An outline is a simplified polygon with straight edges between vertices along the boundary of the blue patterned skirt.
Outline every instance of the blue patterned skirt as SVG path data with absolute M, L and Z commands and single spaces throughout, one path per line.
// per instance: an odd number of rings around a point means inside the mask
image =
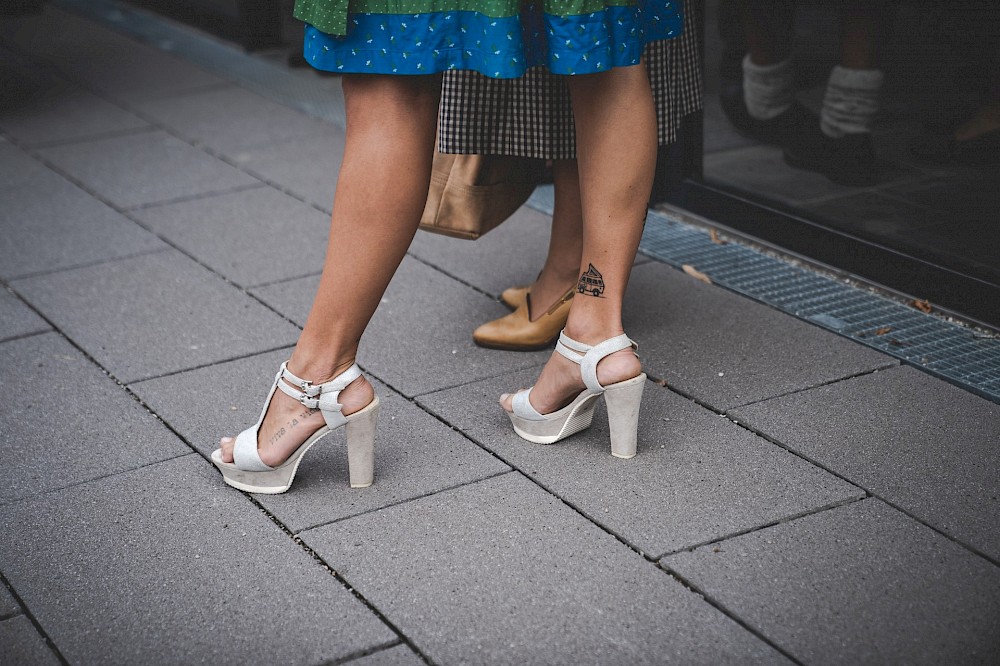
M 493 16 L 479 11 L 459 10 L 436 10 L 407 13 L 352 11 L 346 15 L 346 34 L 339 36 L 327 33 L 312 25 L 307 26 L 304 49 L 305 58 L 314 68 L 340 73 L 428 74 L 450 70 L 473 70 L 492 78 L 514 78 L 522 76 L 528 67 L 545 66 L 551 73 L 567 75 L 597 73 L 613 68 L 639 64 L 646 43 L 677 37 L 683 29 L 682 8 L 677 0 L 639 0 L 634 4 L 608 6 L 577 14 L 552 0 L 525 3 L 512 16 Z M 593 8 L 593 0 L 578 5 Z

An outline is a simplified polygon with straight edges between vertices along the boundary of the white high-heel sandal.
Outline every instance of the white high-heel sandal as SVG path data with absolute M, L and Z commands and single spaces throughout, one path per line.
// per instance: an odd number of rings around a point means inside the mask
M 630 458 L 636 455 L 638 414 L 646 377 L 643 372 L 631 379 L 606 386 L 601 386 L 597 376 L 597 364 L 608 355 L 629 348 L 636 350 L 638 346 L 624 334 L 591 346 L 575 341 L 562 332 L 555 350 L 566 358 L 581 366 L 581 375 L 587 387 L 567 406 L 553 413 L 542 415 L 533 408 L 529 400 L 530 388 L 517 392 L 512 399 L 513 412 L 508 413 L 516 433 L 528 441 L 543 444 L 555 443 L 590 426 L 598 397 L 604 396 L 608 413 L 612 455 L 621 458 Z
M 379 406 L 378 395 L 363 409 L 346 416 L 341 413 L 342 406 L 338 401 L 339 393 L 363 373 L 356 364 L 327 383 L 315 385 L 294 375 L 288 370 L 286 362 L 281 364 L 256 424 L 240 433 L 236 438 L 233 463 L 222 462 L 221 449 L 214 450 L 211 457 L 213 462 L 221 471 L 227 484 L 241 490 L 255 493 L 276 494 L 285 492 L 290 488 L 302 457 L 320 439 L 341 426 L 346 425 L 346 434 L 350 485 L 354 488 L 368 487 L 373 483 L 374 442 Z M 273 468 L 262 462 L 258 453 L 258 432 L 274 393 L 278 389 L 310 409 L 319 409 L 326 423 L 314 433 L 281 465 Z

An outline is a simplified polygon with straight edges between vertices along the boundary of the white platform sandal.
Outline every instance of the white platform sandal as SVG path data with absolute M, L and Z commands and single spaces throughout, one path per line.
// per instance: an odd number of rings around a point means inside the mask
M 350 485 L 357 489 L 373 484 L 374 441 L 380 402 L 377 396 L 364 408 L 347 416 L 343 416 L 338 398 L 339 393 L 362 374 L 360 368 L 355 364 L 329 382 L 317 385 L 297 377 L 288 370 L 286 361 L 279 369 L 256 424 L 240 433 L 234 442 L 234 463 L 222 462 L 221 449 L 212 452 L 212 461 L 221 471 L 227 484 L 244 491 L 255 493 L 276 494 L 285 492 L 290 488 L 302 457 L 320 439 L 341 426 L 346 425 L 346 434 Z M 319 409 L 326 423 L 314 433 L 282 464 L 276 467 L 271 467 L 262 462 L 258 453 L 258 431 L 275 391 L 280 390 L 310 409 Z
M 638 414 L 647 375 L 640 373 L 637 377 L 603 387 L 597 379 L 597 364 L 608 355 L 629 348 L 636 350 L 638 346 L 624 334 L 591 346 L 575 341 L 562 332 L 555 350 L 566 358 L 581 366 L 581 375 L 587 387 L 567 406 L 551 414 L 541 415 L 533 408 L 529 400 L 531 389 L 521 390 L 514 395 L 512 403 L 513 412 L 508 413 L 516 433 L 523 438 L 534 443 L 549 444 L 562 440 L 590 426 L 597 400 L 602 394 L 605 399 L 609 421 L 612 455 L 621 458 L 630 458 L 636 455 Z

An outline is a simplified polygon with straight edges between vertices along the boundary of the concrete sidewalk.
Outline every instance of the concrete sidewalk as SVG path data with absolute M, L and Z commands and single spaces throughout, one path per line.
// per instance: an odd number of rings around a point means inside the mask
M 603 411 L 591 429 L 556 446 L 533 446 L 515 436 L 495 402 L 499 392 L 529 384 L 548 355 L 484 350 L 471 344 L 473 327 L 506 311 L 496 298 L 505 287 L 530 280 L 544 259 L 548 218 L 529 208 L 476 244 L 420 234 L 372 320 L 359 360 L 383 399 L 374 487 L 350 490 L 341 439 L 310 451 L 289 494 L 251 497 L 226 486 L 207 458 L 219 438 L 252 423 L 277 365 L 289 355 L 316 287 L 344 134 L 335 126 L 275 103 L 182 60 L 59 9 L 39 16 L 0 19 L 0 451 L 0 663 L 300 663 L 405 664 L 996 663 L 1000 658 L 1000 406 L 810 324 L 640 256 L 629 288 L 626 329 L 638 341 L 650 380 L 643 405 L 639 455 L 629 462 L 610 457 Z

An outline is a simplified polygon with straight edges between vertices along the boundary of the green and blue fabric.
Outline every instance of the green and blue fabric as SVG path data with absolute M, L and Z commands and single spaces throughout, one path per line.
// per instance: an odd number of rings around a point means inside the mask
M 454 69 L 474 70 L 492 78 L 517 78 L 529 67 L 545 66 L 555 74 L 588 74 L 638 64 L 646 43 L 678 36 L 683 27 L 679 0 L 535 0 L 523 3 L 519 0 L 296 0 L 295 16 L 307 23 L 304 50 L 305 59 L 316 69 L 346 73 L 427 74 Z

